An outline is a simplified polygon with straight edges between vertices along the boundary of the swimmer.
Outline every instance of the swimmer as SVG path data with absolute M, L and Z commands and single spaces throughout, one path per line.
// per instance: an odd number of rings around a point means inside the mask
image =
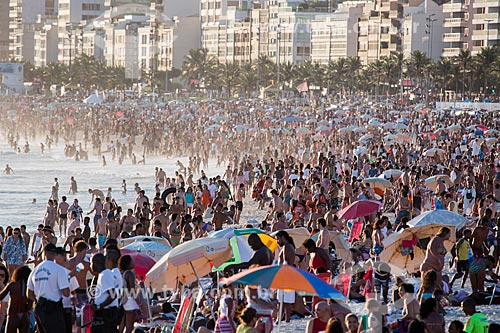
M 14 174 L 14 173 L 13 169 L 8 165 L 10 164 L 7 164 L 4 170 L 4 173 L 8 175 L 12 174 L 10 173 Z

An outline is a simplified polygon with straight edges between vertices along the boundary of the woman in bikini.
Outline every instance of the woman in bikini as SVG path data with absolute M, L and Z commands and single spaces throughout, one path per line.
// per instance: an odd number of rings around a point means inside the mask
M 0 299 L 3 299 L 8 293 L 10 296 L 10 300 L 8 305 L 7 316 L 6 333 L 28 333 L 30 330 L 30 317 L 29 312 L 32 308 L 32 301 L 27 298 L 26 291 L 27 283 L 31 270 L 28 266 L 19 266 L 13 273 L 11 281 L 0 293 Z

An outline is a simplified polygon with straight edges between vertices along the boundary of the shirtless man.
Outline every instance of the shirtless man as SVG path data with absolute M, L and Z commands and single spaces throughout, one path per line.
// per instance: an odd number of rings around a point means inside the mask
M 317 247 L 322 248 L 328 251 L 331 238 L 330 234 L 327 228 L 327 223 L 325 219 L 324 218 L 320 218 L 316 221 L 318 221 L 318 226 L 320 230 L 318 238 L 316 242 Z
M 95 197 L 95 201 L 93 209 L 87 213 L 87 215 L 91 215 L 94 211 L 95 213 L 93 220 L 93 224 L 94 230 L 95 231 L 98 221 L 98 220 L 102 218 L 103 205 L 102 202 L 101 198 L 97 197 L 96 199 Z
M 107 233 L 106 226 L 108 223 L 107 213 L 104 209 L 102 212 L 103 213 L 101 218 L 97 221 L 96 227 L 94 231 L 96 237 L 98 241 L 98 245 L 100 249 L 102 249 L 106 241 Z
M 133 230 L 135 225 L 137 224 L 137 220 L 135 216 L 133 214 L 133 210 L 129 208 L 126 215 L 122 217 L 120 223 L 122 231 L 126 232 L 130 234 Z
M 218 203 L 216 206 L 213 217 L 212 218 L 212 222 L 215 228 L 215 231 L 222 230 L 222 227 L 224 223 L 229 223 L 230 219 L 227 215 L 222 212 L 223 208 L 223 207 L 222 203 Z
M 324 217 L 327 222 L 327 227 L 329 231 L 341 231 L 342 229 L 342 225 L 341 220 L 339 220 L 337 214 L 336 216 L 337 211 L 336 209 L 332 207 L 333 208 L 325 213 Z
M 311 213 L 307 224 L 307 228 L 311 230 L 318 229 L 318 227 L 317 220 L 324 217 L 326 212 L 326 208 L 324 204 L 318 204 L 317 209 L 317 210 Z
M 161 187 L 166 187 L 166 185 L 167 185 L 165 181 L 166 179 L 166 175 L 165 171 L 161 168 L 159 168 L 159 170 L 157 174 L 157 182 L 159 182 Z
M 54 202 L 51 198 L 50 200 L 49 198 L 48 203 L 46 208 L 46 212 L 44 218 L 44 224 L 49 226 L 53 229 L 55 224 L 56 216 L 56 207 L 54 207 Z
M 63 235 L 62 230 L 64 225 L 64 234 L 66 234 L 67 226 L 68 214 L 69 204 L 66 202 L 67 198 L 66 196 L 62 196 L 62 200 L 59 204 L 58 209 L 58 220 L 60 235 L 61 236 Z
M 476 258 L 484 257 L 484 250 L 489 230 L 488 228 L 489 222 L 487 218 L 483 217 L 479 222 L 478 226 L 474 229 L 471 238 L 471 248 L 472 252 Z
M 76 194 L 78 192 L 77 189 L 77 183 L 73 176 L 71 176 L 70 181 L 70 185 L 69 192 L 67 193 L 72 194 Z
M 279 212 L 278 214 L 277 212 L 277 220 L 273 223 L 271 228 L 271 232 L 279 231 L 280 230 L 287 229 L 288 227 L 288 225 L 285 214 L 283 212 Z
M 285 205 L 282 199 L 278 194 L 278 191 L 274 189 L 271 191 L 272 199 L 272 207 L 271 216 L 277 216 L 278 213 L 286 211 L 285 210 Z
M 180 199 L 179 197 L 175 197 L 173 200 L 173 204 L 169 207 L 169 214 L 175 214 L 180 215 L 184 213 L 184 208 L 182 204 L 180 204 Z
M 30 236 L 26 231 L 26 227 L 25 225 L 21 225 L 20 228 L 21 236 L 25 242 L 26 250 L 29 250 L 30 240 Z
M 4 173 L 8 175 L 12 174 L 10 173 L 14 174 L 14 173 L 13 169 L 8 165 L 10 164 L 7 164 L 4 170 Z
M 235 224 L 239 224 L 240 218 L 243 208 L 243 200 L 245 197 L 245 186 L 244 184 L 240 184 L 235 196 L 236 204 L 236 210 L 234 218 L 234 222 Z
M 157 220 L 160 221 L 162 229 L 163 232 L 168 233 L 168 226 L 170 222 L 169 218 L 167 217 L 166 212 L 167 212 L 166 207 L 160 207 L 160 214 L 154 216 L 152 220 L 155 221 Z
M 98 189 L 88 189 L 88 193 L 92 195 L 91 200 L 89 204 L 89 206 L 91 205 L 93 201 L 97 198 L 101 198 L 99 199 L 104 200 L 104 195 L 102 191 Z
M 65 267 L 70 271 L 70 277 L 74 276 L 78 282 L 78 287 L 75 291 L 76 300 L 76 304 L 88 303 L 87 288 L 87 274 L 90 270 L 90 266 L 89 262 L 85 260 L 87 253 L 87 244 L 83 241 L 79 241 L 74 244 L 73 248 L 74 256 L 70 258 L 67 262 Z
M 112 239 L 116 240 L 118 237 L 120 233 L 118 222 L 116 221 L 115 217 L 111 217 L 111 218 L 107 220 L 106 227 L 106 235 L 107 239 Z

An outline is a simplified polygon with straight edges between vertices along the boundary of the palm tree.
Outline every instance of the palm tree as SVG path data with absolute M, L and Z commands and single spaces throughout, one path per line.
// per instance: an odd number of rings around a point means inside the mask
M 455 65 L 450 58 L 442 58 L 436 63 L 435 79 L 438 89 L 445 90 L 449 89 L 453 85 L 453 81 L 457 79 L 454 75 L 455 69 L 459 67 Z
M 411 77 L 416 79 L 416 81 L 417 85 L 421 86 L 422 84 L 422 80 L 425 67 L 427 66 L 430 60 L 425 54 L 419 50 L 417 50 L 413 52 L 412 51 L 409 63 L 409 72 Z
M 256 90 L 256 84 L 258 80 L 257 73 L 255 69 L 252 65 L 248 64 L 245 64 L 241 69 L 240 74 L 238 78 L 238 82 L 243 92 L 247 97 L 251 95 L 252 92 Z
M 471 64 L 471 59 L 472 59 L 470 51 L 467 49 L 461 49 L 458 55 L 455 59 L 455 63 L 460 67 L 462 74 L 462 99 L 465 95 L 466 76 Z
M 204 79 L 207 73 L 207 69 L 213 65 L 214 59 L 208 56 L 208 49 L 191 49 L 184 59 L 183 65 L 182 69 L 184 78 L 189 82 L 191 82 L 194 80 L 200 81 Z
M 237 63 L 231 62 L 232 63 L 227 63 L 220 66 L 220 79 L 222 86 L 226 89 L 227 97 L 230 98 L 233 96 L 233 88 L 237 88 L 238 79 L 240 71 L 240 67 Z
M 352 93 L 358 79 L 359 72 L 362 67 L 361 61 L 359 57 L 355 57 L 351 56 L 346 59 L 346 63 L 349 74 L 347 77 L 347 83 L 350 93 Z
M 486 97 L 486 91 L 488 84 L 488 79 L 492 71 L 493 67 L 499 54 L 499 51 L 497 47 L 485 47 L 481 49 L 481 50 L 474 59 L 473 66 L 475 69 L 477 79 L 482 79 L 483 85 L 483 92 Z

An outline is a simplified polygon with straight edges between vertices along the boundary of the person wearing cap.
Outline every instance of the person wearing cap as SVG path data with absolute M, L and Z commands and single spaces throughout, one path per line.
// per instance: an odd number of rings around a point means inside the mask
M 44 246 L 45 259 L 42 263 L 35 267 L 28 280 L 28 298 L 36 302 L 34 314 L 38 332 L 45 333 L 65 331 L 65 326 L 63 310 L 62 297 L 69 297 L 70 293 L 68 275 L 63 267 L 54 262 L 56 255 L 56 246 L 51 243 Z
M 66 259 L 69 252 L 62 247 L 56 247 L 55 254 L 55 262 L 59 265 L 64 268 L 70 285 L 70 292 L 75 291 L 78 287 L 78 283 L 76 280 L 76 278 L 70 277 L 70 270 L 66 268 L 67 263 Z M 72 302 L 72 295 L 68 296 L 63 296 L 62 300 L 64 317 L 65 324 L 65 328 L 64 333 L 71 333 L 73 324 L 73 316 L 74 308 Z
M 95 312 L 92 324 L 92 333 L 114 333 L 118 332 L 117 327 L 119 314 L 118 309 L 119 302 L 117 290 L 117 284 L 116 279 L 112 271 L 106 267 L 106 257 L 102 254 L 98 253 L 93 256 L 91 260 L 91 269 L 94 274 L 97 275 L 97 281 L 95 287 L 94 303 L 93 306 Z

